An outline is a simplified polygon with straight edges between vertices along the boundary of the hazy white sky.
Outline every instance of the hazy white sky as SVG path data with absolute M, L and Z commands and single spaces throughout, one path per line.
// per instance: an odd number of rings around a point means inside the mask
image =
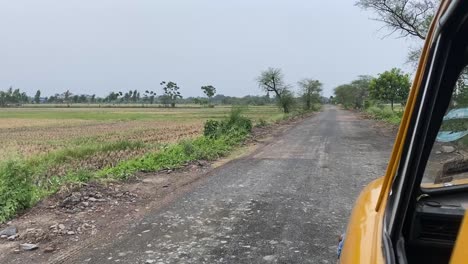
M 54 0 L 0 0 L 0 89 L 4 90 L 10 86 L 24 90 L 31 95 L 39 88 L 46 96 L 69 89 L 75 93 L 106 95 L 108 92 L 133 89 L 143 90 L 152 89 L 161 94 L 160 81 L 167 80 L 178 82 L 184 97 L 203 95 L 199 86 L 213 84 L 221 94 L 238 96 L 261 93 L 255 82 L 256 76 L 269 66 L 282 68 L 287 82 L 293 84 L 303 78 L 316 78 L 324 83 L 324 95 L 329 96 L 337 85 L 348 82 L 363 74 L 373 75 L 393 67 L 410 68 L 404 65 L 409 44 L 405 40 L 392 37 L 383 38 L 388 31 L 379 30 L 382 24 L 368 19 L 373 15 L 356 8 L 352 0 L 238 0 L 234 1 L 220 0 Z

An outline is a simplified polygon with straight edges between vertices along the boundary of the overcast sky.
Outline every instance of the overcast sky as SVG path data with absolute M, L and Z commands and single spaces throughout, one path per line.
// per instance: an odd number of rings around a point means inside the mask
M 409 44 L 405 40 L 392 37 L 383 38 L 388 32 L 380 29 L 381 24 L 368 19 L 373 15 L 356 8 L 351 0 L 330 0 L 326 1 L 310 0 L 247 0 L 225 1 L 215 0 L 58 0 L 54 1 L 48 0 L 2 0 L 0 11 L 0 89 L 4 90 L 11 86 L 24 90 L 31 95 L 39 88 L 45 95 L 60 93 L 68 89 L 77 94 L 84 93 L 102 96 L 111 91 L 143 90 L 152 89 L 161 94 L 160 81 L 177 81 L 184 97 L 203 95 L 199 86 L 213 84 L 221 94 L 237 96 L 261 93 L 255 82 L 255 77 L 263 70 L 269 67 L 282 68 L 288 83 L 294 84 L 302 78 L 316 78 L 324 83 L 324 96 L 331 95 L 334 87 L 352 80 L 358 75 L 367 74 L 373 75 L 393 67 L 410 68 L 404 65 Z

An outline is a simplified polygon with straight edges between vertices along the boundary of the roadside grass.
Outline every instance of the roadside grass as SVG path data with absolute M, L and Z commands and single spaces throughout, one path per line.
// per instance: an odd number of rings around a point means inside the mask
M 63 175 L 58 175 L 48 176 L 49 172 L 53 167 L 65 164 L 70 161 L 77 161 L 98 153 L 111 152 L 136 149 L 145 148 L 144 144 L 140 142 L 134 142 L 122 141 L 120 142 L 111 142 L 103 144 L 87 144 L 77 147 L 68 149 L 64 149 L 28 159 L 17 158 L 5 161 L 0 164 L 0 223 L 5 221 L 15 215 L 17 211 L 28 208 L 36 203 L 43 198 L 58 191 L 61 186 L 66 183 L 72 183 L 85 182 L 89 180 L 93 177 L 92 173 L 83 169 L 65 171 Z
M 178 143 L 169 145 L 163 148 L 161 152 L 150 153 L 145 156 L 121 162 L 116 166 L 104 169 L 97 173 L 97 177 L 110 177 L 120 179 L 126 179 L 132 176 L 136 172 L 140 171 L 147 172 L 158 171 L 164 169 L 176 169 L 189 162 L 197 160 L 214 160 L 225 155 L 246 138 L 250 133 L 252 129 L 252 120 L 241 115 L 242 109 L 237 108 L 233 108 L 228 117 L 221 121 L 215 120 L 210 120 L 206 121 L 204 129 L 204 135 L 198 138 L 191 140 L 184 140 Z
M 392 111 L 390 107 L 390 106 L 385 105 L 381 107 L 373 106 L 371 106 L 365 110 L 365 112 L 375 119 L 384 121 L 394 125 L 396 125 L 400 124 L 402 116 L 403 116 L 403 110 L 396 110 Z

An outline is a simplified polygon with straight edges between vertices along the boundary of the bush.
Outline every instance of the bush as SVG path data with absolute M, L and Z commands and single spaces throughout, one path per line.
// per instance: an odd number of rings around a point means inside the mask
M 221 121 L 213 120 L 206 121 L 204 128 L 204 136 L 193 140 L 184 140 L 179 143 L 166 146 L 160 152 L 148 154 L 140 158 L 124 161 L 114 167 L 106 168 L 96 174 L 100 177 L 111 177 L 119 179 L 126 179 L 130 177 L 137 171 L 156 171 L 164 169 L 173 169 L 178 168 L 191 161 L 196 160 L 213 160 L 225 155 L 236 145 L 243 141 L 252 129 L 252 124 L 251 120 L 241 115 L 241 109 L 233 109 L 230 114 L 226 119 Z
M 237 134 L 247 134 L 251 132 L 252 128 L 252 121 L 248 118 L 242 115 L 242 108 L 232 108 L 230 115 L 226 119 L 221 121 L 213 120 L 206 120 L 204 127 L 204 136 L 212 138 L 217 138 L 222 135 Z
M 4 222 L 11 217 L 18 211 L 30 207 L 35 201 L 35 187 L 33 184 L 31 177 L 32 173 L 31 168 L 20 162 L 14 161 L 9 161 L 1 166 L 0 171 L 0 222 Z
M 216 120 L 207 120 L 204 125 L 204 136 L 209 137 L 217 137 L 218 131 L 219 131 L 221 126 L 221 122 Z

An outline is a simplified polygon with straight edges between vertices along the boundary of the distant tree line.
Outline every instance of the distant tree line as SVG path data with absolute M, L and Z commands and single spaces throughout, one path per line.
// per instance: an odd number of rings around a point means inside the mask
M 21 92 L 20 89 L 13 89 L 13 87 L 11 87 L 5 91 L 0 91 L 0 106 L 5 107 L 3 106 L 12 105 L 17 105 L 25 103 L 28 103 L 29 99 L 25 92 Z
M 257 78 L 257 82 L 266 95 L 254 96 L 250 95 L 242 97 L 227 96 L 220 94 L 216 94 L 217 90 L 214 86 L 209 84 L 200 87 L 201 91 L 205 94 L 205 97 L 194 97 L 182 98 L 181 89 L 176 82 L 170 81 L 162 81 L 160 85 L 162 89 L 162 94 L 158 95 L 155 90 L 149 90 L 141 91 L 137 90 L 119 91 L 112 91 L 103 97 L 99 97 L 94 94 L 90 95 L 86 94 L 74 94 L 70 90 L 47 97 L 42 96 L 42 92 L 38 89 L 32 98 L 25 93 L 11 87 L 6 91 L 0 91 L 0 107 L 13 106 L 17 106 L 23 104 L 64 104 L 68 106 L 75 104 L 141 104 L 142 106 L 156 104 L 166 107 L 174 107 L 178 104 L 196 104 L 207 107 L 213 107 L 216 105 L 263 105 L 276 104 L 286 113 L 299 106 L 306 110 L 311 110 L 324 99 L 321 95 L 322 85 L 321 81 L 310 79 L 304 79 L 298 82 L 300 92 L 296 95 L 291 91 L 291 86 L 284 83 L 284 77 L 280 69 L 270 68 L 265 71 Z
M 193 97 L 183 98 L 180 91 L 180 87 L 174 82 L 161 82 L 163 92 L 160 96 L 153 90 L 137 91 L 139 90 L 130 90 L 125 92 L 119 91 L 112 91 L 107 95 L 103 97 L 96 96 L 95 94 L 90 95 L 86 94 L 74 94 L 69 90 L 49 96 L 42 96 L 41 90 L 37 90 L 34 96 L 29 96 L 24 92 L 19 89 L 9 88 L 5 91 L 0 91 L 0 107 L 10 107 L 19 106 L 23 104 L 63 104 L 69 106 L 73 104 L 141 104 L 142 106 L 149 105 L 158 104 L 164 107 L 173 107 L 177 104 L 197 104 L 208 107 L 214 107 L 214 105 L 261 105 L 274 104 L 276 100 L 267 96 L 249 96 L 239 97 L 227 96 L 220 94 L 216 94 L 216 88 L 211 85 L 206 85 L 199 88 L 207 97 Z
M 408 97 L 411 84 L 409 75 L 396 68 L 394 68 L 380 74 L 375 78 L 366 75 L 360 76 L 355 80 L 347 84 L 340 85 L 334 89 L 335 96 L 331 98 L 334 103 L 341 104 L 346 108 L 359 109 L 367 108 L 372 105 L 380 103 L 386 103 L 390 104 L 392 112 L 394 109 L 394 105 L 399 102 L 403 107 L 406 103 Z

